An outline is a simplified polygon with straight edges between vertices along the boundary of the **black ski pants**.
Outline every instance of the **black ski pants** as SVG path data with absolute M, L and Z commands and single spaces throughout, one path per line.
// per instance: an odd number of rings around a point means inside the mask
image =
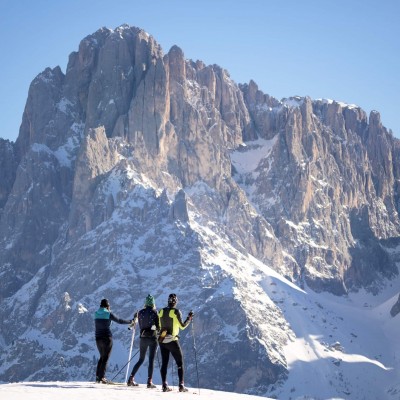
M 178 372 L 179 384 L 184 384 L 184 375 L 183 354 L 178 340 L 176 340 L 168 343 L 160 343 L 160 348 L 162 360 L 161 370 L 161 374 L 162 384 L 167 384 L 167 372 L 170 353 L 174 359 L 176 363 Z
M 108 361 L 112 350 L 113 342 L 112 337 L 106 337 L 102 338 L 96 338 L 96 343 L 99 353 L 100 353 L 100 357 L 98 361 L 96 373 L 96 380 L 100 380 L 104 378 L 107 366 Z
M 154 367 L 154 362 L 157 346 L 157 337 L 140 337 L 140 354 L 139 359 L 132 369 L 131 376 L 134 377 L 140 367 L 143 363 L 148 349 L 149 349 L 148 370 L 148 382 L 153 380 L 152 379 Z

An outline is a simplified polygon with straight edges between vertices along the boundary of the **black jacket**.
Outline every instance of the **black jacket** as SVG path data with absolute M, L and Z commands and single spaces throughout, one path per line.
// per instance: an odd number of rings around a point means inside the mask
M 160 328 L 160 324 L 158 314 L 156 310 L 150 306 L 146 306 L 146 307 L 138 312 L 138 319 L 140 331 L 140 337 L 156 337 L 157 333 Z

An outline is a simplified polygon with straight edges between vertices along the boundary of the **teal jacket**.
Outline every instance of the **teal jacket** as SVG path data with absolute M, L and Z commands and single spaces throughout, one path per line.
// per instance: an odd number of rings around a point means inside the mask
M 96 339 L 101 338 L 107 338 L 112 337 L 112 333 L 110 328 L 112 320 L 113 321 L 120 324 L 129 324 L 133 321 L 129 320 L 120 319 L 106 308 L 100 308 L 94 313 L 95 327 L 95 335 Z

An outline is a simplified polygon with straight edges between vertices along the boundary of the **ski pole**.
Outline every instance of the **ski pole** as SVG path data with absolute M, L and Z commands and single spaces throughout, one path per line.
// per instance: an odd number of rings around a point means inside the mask
M 111 380 L 111 381 L 115 381 L 114 380 L 122 371 L 135 356 L 139 353 L 140 349 L 128 360 L 128 361 L 116 374 Z
M 130 364 L 132 351 L 133 347 L 135 332 L 136 323 L 138 314 L 138 311 L 134 320 L 132 327 L 127 328 L 130 329 L 132 329 L 132 335 L 130 349 L 129 353 L 127 366 L 125 378 L 125 382 L 127 382 L 127 379 L 129 371 Z
M 158 364 L 159 370 L 161 370 L 161 367 L 159 357 L 158 349 L 157 347 L 156 353 Z
M 197 378 L 198 388 L 199 394 L 200 396 L 200 392 L 199 375 L 198 371 L 197 354 L 195 339 L 194 328 L 193 318 L 192 320 L 192 330 L 193 342 L 193 346 L 195 358 L 195 362 Z
M 174 369 L 174 365 L 175 359 L 173 359 L 171 363 L 171 369 L 172 381 L 172 385 L 174 389 L 175 386 L 175 380 Z

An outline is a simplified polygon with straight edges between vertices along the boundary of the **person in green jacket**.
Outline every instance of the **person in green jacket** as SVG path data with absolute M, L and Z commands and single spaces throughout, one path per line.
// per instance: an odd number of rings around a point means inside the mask
M 179 343 L 179 330 L 184 329 L 189 325 L 194 313 L 190 311 L 184 323 L 182 320 L 182 314 L 176 307 L 178 300 L 176 294 L 170 294 L 168 298 L 168 306 L 159 311 L 160 325 L 160 334 L 159 338 L 162 361 L 161 369 L 162 389 L 164 392 L 171 391 L 166 380 L 170 353 L 175 361 L 178 369 L 179 387 L 179 392 L 187 392 L 188 390 L 184 385 L 184 370 L 183 355 L 181 347 Z
M 109 358 L 111 354 L 113 344 L 112 333 L 110 327 L 112 321 L 121 324 L 132 324 L 134 320 L 125 320 L 119 318 L 110 311 L 110 302 L 106 299 L 102 299 L 99 308 L 95 313 L 94 317 L 95 323 L 95 335 L 96 343 L 100 356 L 97 366 L 96 375 L 96 383 L 109 383 L 105 377 L 105 374 Z

